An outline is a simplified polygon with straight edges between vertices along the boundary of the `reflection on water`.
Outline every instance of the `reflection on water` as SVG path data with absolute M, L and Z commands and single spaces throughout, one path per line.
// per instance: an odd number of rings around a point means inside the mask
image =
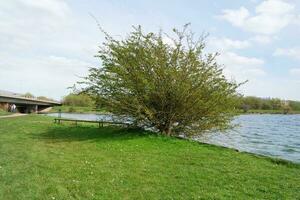
M 239 124 L 238 127 L 225 133 L 208 133 L 195 137 L 196 140 L 204 142 L 238 149 L 238 150 L 250 152 L 290 160 L 296 162 L 300 162 L 300 115 L 241 115 L 235 118 L 233 122 L 235 124 Z M 109 115 L 89 114 L 83 114 L 61 113 L 62 118 L 99 121 L 99 120 L 110 121 L 116 120 L 116 118 Z M 58 113 L 47 114 L 50 116 L 58 117 Z M 129 122 L 128 118 L 125 122 Z M 120 121 L 124 121 L 124 119 Z
M 113 117 L 111 115 L 97 114 L 87 114 L 69 113 L 61 113 L 61 118 L 73 119 L 82 120 L 97 121 L 101 121 L 101 120 L 105 121 L 109 121 L 113 120 Z M 46 115 L 49 115 L 47 116 L 59 117 L 60 114 L 58 113 L 51 113 Z

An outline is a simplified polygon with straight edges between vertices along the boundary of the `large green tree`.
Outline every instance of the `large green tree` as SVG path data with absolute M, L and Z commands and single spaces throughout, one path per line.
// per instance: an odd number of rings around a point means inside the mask
M 101 58 L 102 66 L 98 68 L 91 68 L 88 75 L 85 79 L 84 83 L 88 85 L 86 90 L 98 96 L 109 111 L 117 115 L 130 117 L 134 120 L 136 125 L 146 127 L 151 127 L 166 135 L 173 135 L 184 134 L 188 136 L 211 129 L 223 129 L 228 128 L 233 115 L 233 111 L 237 94 L 236 90 L 239 85 L 236 82 L 227 80 L 223 74 L 222 67 L 216 63 L 216 53 L 210 54 L 204 54 L 205 43 L 202 36 L 199 40 L 194 40 L 194 34 L 187 30 L 188 24 L 181 31 L 173 29 L 175 37 L 170 37 L 162 32 L 154 33 L 144 33 L 140 26 L 135 28 L 125 39 L 116 40 L 105 32 L 106 38 L 106 42 L 102 45 L 98 56 Z M 165 42 L 165 37 L 170 42 Z
M 64 97 L 62 101 L 63 105 L 72 106 L 89 107 L 94 107 L 94 103 L 95 104 L 93 100 L 90 96 L 85 94 L 80 94 L 72 93 Z

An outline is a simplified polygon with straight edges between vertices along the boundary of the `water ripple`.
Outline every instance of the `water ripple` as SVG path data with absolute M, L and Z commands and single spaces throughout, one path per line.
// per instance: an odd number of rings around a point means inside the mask
M 263 115 L 240 115 L 234 119 L 233 124 L 240 124 L 235 129 L 222 134 L 221 132 L 215 133 L 209 133 L 195 137 L 195 139 L 203 142 L 215 144 L 238 149 L 244 151 L 285 159 L 300 163 L 300 115 L 270 115 L 267 114 Z

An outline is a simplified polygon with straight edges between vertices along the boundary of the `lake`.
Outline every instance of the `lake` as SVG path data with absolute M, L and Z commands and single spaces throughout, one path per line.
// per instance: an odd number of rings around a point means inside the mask
M 99 114 L 89 114 L 71 113 L 61 113 L 61 118 L 73 119 L 84 120 L 95 121 L 99 121 L 103 120 L 104 121 L 112 121 L 114 119 L 111 115 Z M 59 113 L 50 113 L 46 115 L 48 116 L 59 117 Z
M 194 138 L 194 139 L 202 142 L 214 144 L 237 149 L 243 151 L 264 155 L 272 157 L 281 158 L 300 163 L 300 115 L 267 115 L 269 114 L 257 115 L 242 115 L 238 116 L 233 120 L 232 124 L 239 124 L 239 126 L 232 130 L 222 133 L 219 132 L 203 134 Z M 80 114 L 62 113 L 61 116 L 63 118 L 89 120 L 107 120 L 109 121 L 114 119 L 112 116 L 91 114 Z M 58 113 L 48 114 L 48 115 L 57 117 Z
M 279 158 L 281 158 L 300 163 L 300 115 L 272 115 L 264 114 L 262 115 L 242 115 L 238 116 L 233 120 L 233 124 L 239 124 L 239 126 L 234 129 L 224 133 L 217 132 L 217 133 L 204 134 L 195 138 L 197 140 L 208 143 L 234 148 L 243 151 Z

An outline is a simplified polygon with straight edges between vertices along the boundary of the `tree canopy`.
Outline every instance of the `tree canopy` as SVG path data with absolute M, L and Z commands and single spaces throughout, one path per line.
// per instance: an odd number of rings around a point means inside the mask
M 70 94 L 64 97 L 62 101 L 63 104 L 65 105 L 72 106 L 89 107 L 93 107 L 94 105 L 94 101 L 90 96 L 86 94 L 82 94 L 70 93 Z
M 107 110 L 117 115 L 129 117 L 134 120 L 135 124 L 142 127 L 151 127 L 166 135 L 173 135 L 184 134 L 188 136 L 208 130 L 213 129 L 225 129 L 229 127 L 233 114 L 237 92 L 238 84 L 234 81 L 226 79 L 223 73 L 222 67 L 216 61 L 217 53 L 204 53 L 205 45 L 203 36 L 195 41 L 193 32 L 188 31 L 188 25 L 185 25 L 183 30 L 173 29 L 175 37 L 171 37 L 161 31 L 157 33 L 150 32 L 145 34 L 140 26 L 134 28 L 132 32 L 124 39 L 116 40 L 104 31 L 106 40 L 101 47 L 98 56 L 102 62 L 102 66 L 89 69 L 89 73 L 84 82 L 87 86 L 85 90 L 99 97 Z M 165 42 L 166 38 L 173 42 Z
M 23 95 L 22 96 L 26 98 L 35 98 L 35 96 L 29 92 L 28 92 Z
M 245 96 L 247 97 L 242 97 L 237 100 L 237 108 L 243 109 L 246 113 L 249 110 L 273 110 L 277 111 L 281 110 L 285 113 L 291 111 L 300 111 L 300 101 L 284 100 L 277 98 L 263 98 L 252 96 Z
M 56 101 L 54 99 L 46 97 L 47 96 L 38 96 L 37 99 L 39 100 L 52 101 Z

